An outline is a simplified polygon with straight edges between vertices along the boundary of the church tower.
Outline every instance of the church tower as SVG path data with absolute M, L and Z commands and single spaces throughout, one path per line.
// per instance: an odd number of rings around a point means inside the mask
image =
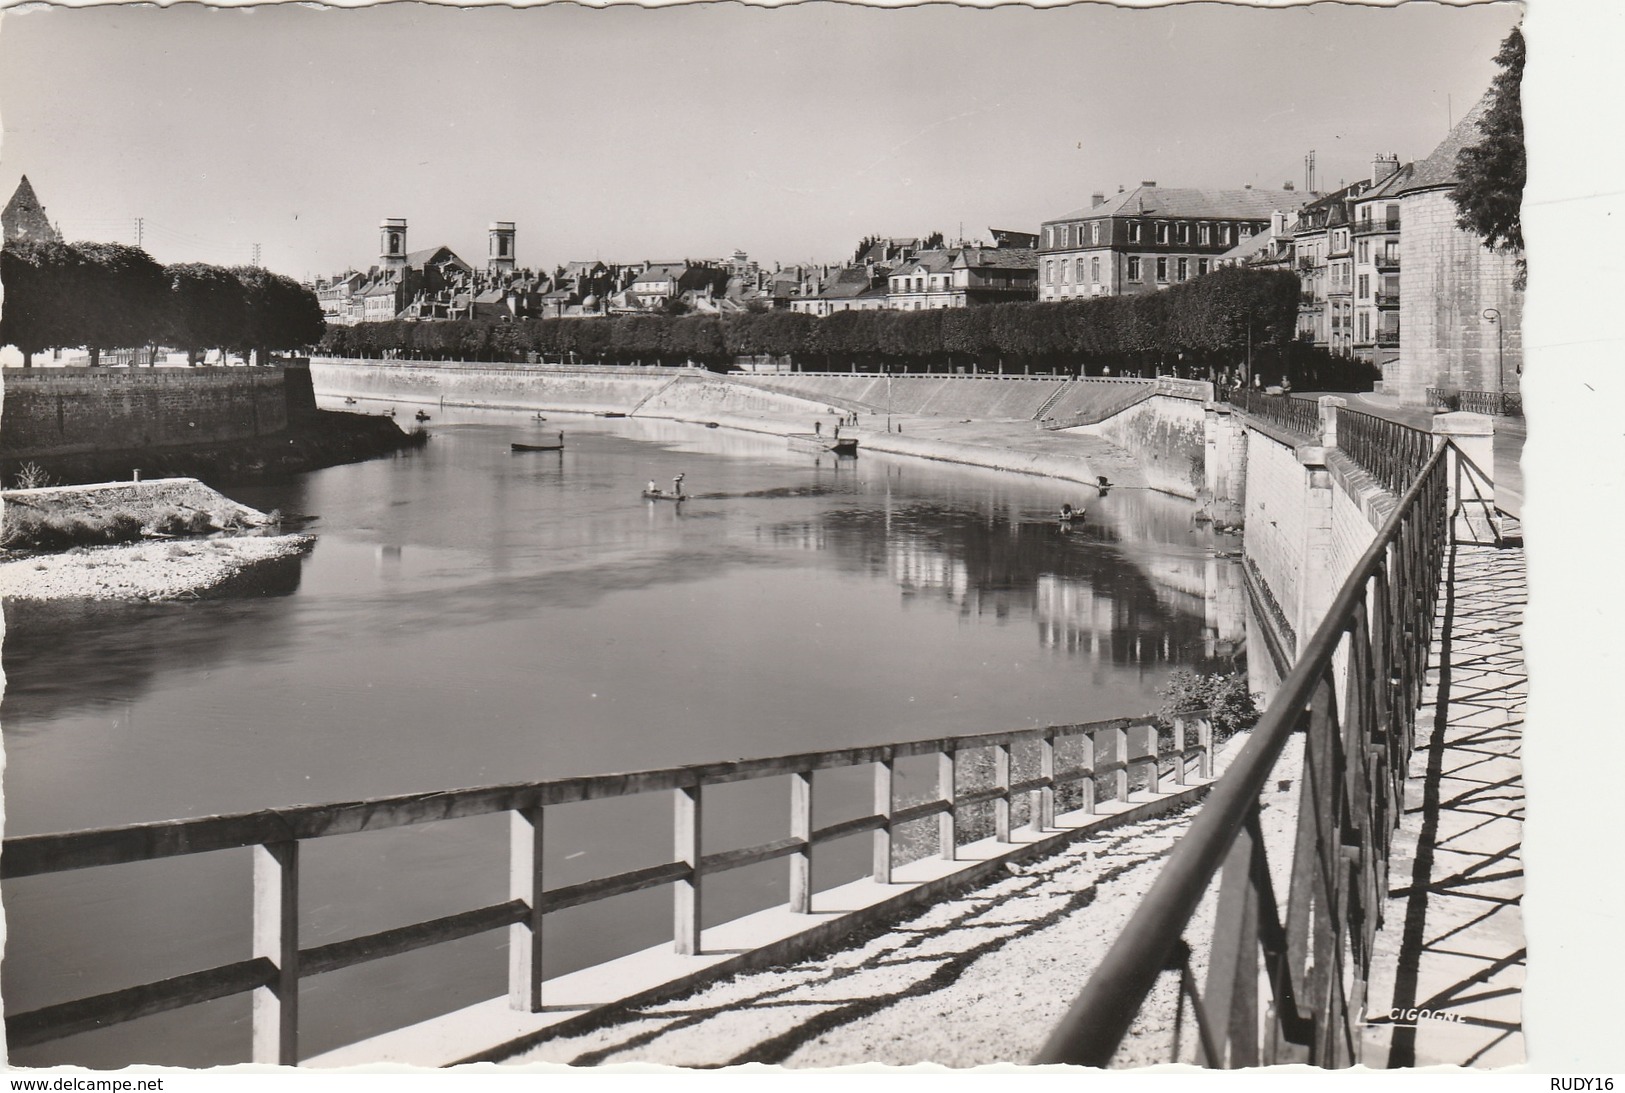
M 512 273 L 516 265 L 516 231 L 514 222 L 490 222 L 488 229 L 489 246 L 488 255 L 488 271 Z
M 405 218 L 387 218 L 380 223 L 380 253 L 381 263 L 384 268 L 393 270 L 403 268 L 406 260 L 407 222 Z
M 60 235 L 50 223 L 27 177 L 23 175 L 18 187 L 0 215 L 0 226 L 3 230 L 3 242 L 24 241 L 60 241 Z

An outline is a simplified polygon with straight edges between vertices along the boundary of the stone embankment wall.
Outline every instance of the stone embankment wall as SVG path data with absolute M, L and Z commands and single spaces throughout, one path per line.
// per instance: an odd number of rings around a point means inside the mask
M 300 373 L 298 366 L 216 369 L 7 369 L 4 378 L 4 401 L 0 411 L 0 460 L 23 460 L 131 449 L 165 449 L 243 440 L 282 433 L 288 427 L 290 403 L 286 374 Z
M 311 372 L 315 388 L 325 395 L 418 404 L 497 408 L 627 413 L 678 377 L 693 372 L 683 368 L 575 368 L 541 365 L 312 359 Z
M 816 400 L 837 408 L 887 410 L 899 414 L 962 418 L 991 421 L 1032 421 L 1045 403 L 1072 382 L 1069 377 L 1012 375 L 992 376 L 893 375 L 890 380 L 878 375 L 805 374 L 737 377 L 736 382 Z
M 731 417 L 786 417 L 798 422 L 798 428 L 809 429 L 813 420 L 826 414 L 830 404 L 828 400 L 800 397 L 736 382 L 707 372 L 680 376 L 659 389 L 635 408 L 640 415 L 675 418 L 685 420 L 711 420 Z
M 1079 432 L 1102 436 L 1135 455 L 1151 488 L 1184 498 L 1196 499 L 1207 486 L 1208 426 L 1206 408 L 1212 397 L 1211 384 L 1158 380 L 1156 393 L 1099 423 L 1080 427 Z

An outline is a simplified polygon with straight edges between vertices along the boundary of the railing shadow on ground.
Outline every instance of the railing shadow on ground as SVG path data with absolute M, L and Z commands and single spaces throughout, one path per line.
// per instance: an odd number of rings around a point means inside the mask
M 1126 928 L 1049 1039 L 1036 1062 L 1108 1066 L 1159 977 L 1169 973 L 1179 980 L 1172 1055 L 1178 1059 L 1185 1014 L 1192 1013 L 1200 1059 L 1206 1066 L 1231 1068 L 1294 1062 L 1340 1068 L 1360 1062 L 1361 1027 L 1377 932 L 1387 896 L 1389 858 L 1400 817 L 1444 563 L 1456 530 L 1470 523 L 1468 483 L 1483 474 L 1448 440 L 1433 452 L 1344 583 L 1246 745 L 1220 781 Z M 1305 751 L 1286 901 L 1279 905 L 1260 825 L 1260 796 L 1290 736 L 1305 732 Z M 1205 982 L 1199 988 L 1191 972 L 1189 922 L 1218 875 L 1217 907 Z
M 673 950 L 682 956 L 699 954 L 704 878 L 765 861 L 788 859 L 790 911 L 811 914 L 813 851 L 818 844 L 868 833 L 872 839 L 872 878 L 885 885 L 906 856 L 897 841 L 923 821 L 935 823 L 934 837 L 913 849 L 949 859 L 984 829 L 1006 844 L 1024 817 L 1036 831 L 1054 830 L 1058 804 L 1093 814 L 1102 801 L 1126 802 L 1134 786 L 1158 794 L 1169 779 L 1177 788 L 1212 777 L 1213 729 L 1205 711 L 1177 716 L 1171 733 L 1148 719 L 1120 719 L 644 771 L 505 785 L 6 839 L 0 857 L 0 878 L 16 878 L 246 847 L 253 850 L 253 955 L 248 959 L 6 1016 L 7 1042 L 15 1049 L 235 995 L 252 993 L 252 1061 L 293 1066 L 301 1060 L 298 1025 L 300 982 L 314 976 L 499 929 L 509 930 L 509 1005 L 514 1010 L 538 1014 L 546 1008 L 541 938 L 549 913 L 663 885 L 672 888 Z M 491 814 L 509 814 L 509 900 L 311 948 L 300 944 L 300 848 L 308 840 Z M 660 864 L 548 889 L 542 837 L 550 810 L 574 803 L 666 791 L 674 798 L 673 857 Z M 721 852 L 707 852 L 701 839 L 705 787 L 788 775 L 790 837 Z M 815 771 L 871 766 L 873 813 L 813 828 L 813 787 Z M 936 760 L 936 797 L 912 802 L 900 800 L 895 783 L 897 761 L 917 756 Z

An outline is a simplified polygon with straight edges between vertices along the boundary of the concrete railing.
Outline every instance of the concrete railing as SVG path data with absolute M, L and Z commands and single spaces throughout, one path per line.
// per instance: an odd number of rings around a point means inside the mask
M 290 1065 L 299 1062 L 298 1017 L 301 982 L 311 977 L 498 929 L 509 930 L 509 1007 L 534 1014 L 545 1006 L 542 929 L 547 914 L 663 885 L 672 887 L 673 948 L 679 955 L 699 952 L 704 881 L 723 872 L 774 859 L 789 859 L 788 901 L 791 912 L 811 913 L 813 853 L 818 845 L 871 832 L 873 880 L 891 884 L 897 830 L 906 823 L 937 818 L 937 853 L 952 861 L 960 844 L 962 811 L 991 802 L 995 840 L 1010 843 L 1014 798 L 1028 793 L 1033 828 L 1054 828 L 1057 790 L 1076 786 L 1083 811 L 1095 813 L 1098 781 L 1104 800 L 1127 801 L 1133 782 L 1160 794 L 1166 772 L 1177 787 L 1212 777 L 1212 721 L 1200 711 L 1180 717 L 1166 741 L 1153 720 L 1120 720 L 970 735 L 616 774 L 501 785 L 6 839 L 0 857 L 0 875 L 4 880 L 246 847 L 253 849 L 251 958 L 5 1017 L 8 1043 L 14 1049 L 251 991 L 253 1062 Z M 502 902 L 324 945 L 302 947 L 298 920 L 302 846 L 314 840 L 501 813 L 509 815 L 509 898 Z M 674 856 L 660 864 L 548 889 L 542 842 L 548 815 L 573 803 L 669 792 L 674 804 Z M 787 775 L 790 836 L 725 852 L 707 852 L 702 842 L 702 808 L 708 786 Z M 873 813 L 821 827 L 813 827 L 814 774 L 820 770 L 872 767 Z M 937 768 L 937 797 L 907 806 L 898 803 L 894 781 L 898 760 L 934 756 Z M 992 785 L 967 789 L 967 756 L 978 751 L 992 752 Z M 1036 753 L 1030 777 L 1013 780 L 1012 753 L 1017 747 Z M 1058 753 L 1077 752 L 1070 766 L 1058 764 Z

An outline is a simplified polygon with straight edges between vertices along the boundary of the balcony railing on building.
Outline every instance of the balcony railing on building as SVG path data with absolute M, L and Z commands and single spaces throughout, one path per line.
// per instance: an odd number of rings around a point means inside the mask
M 1379 330 L 1376 334 L 1375 340 L 1378 347 L 1391 348 L 1398 347 L 1400 343 L 1400 333 L 1398 329 L 1392 330 Z
M 1400 303 L 1400 297 L 1398 292 L 1376 292 L 1373 298 L 1376 306 L 1380 308 L 1391 308 L 1398 307 Z
M 1400 256 L 1396 253 L 1381 253 L 1374 256 L 1373 263 L 1377 270 L 1398 270 L 1400 266 Z
M 1356 235 L 1395 232 L 1400 231 L 1400 217 L 1393 216 L 1384 218 L 1373 217 L 1360 219 L 1355 222 L 1353 230 Z

